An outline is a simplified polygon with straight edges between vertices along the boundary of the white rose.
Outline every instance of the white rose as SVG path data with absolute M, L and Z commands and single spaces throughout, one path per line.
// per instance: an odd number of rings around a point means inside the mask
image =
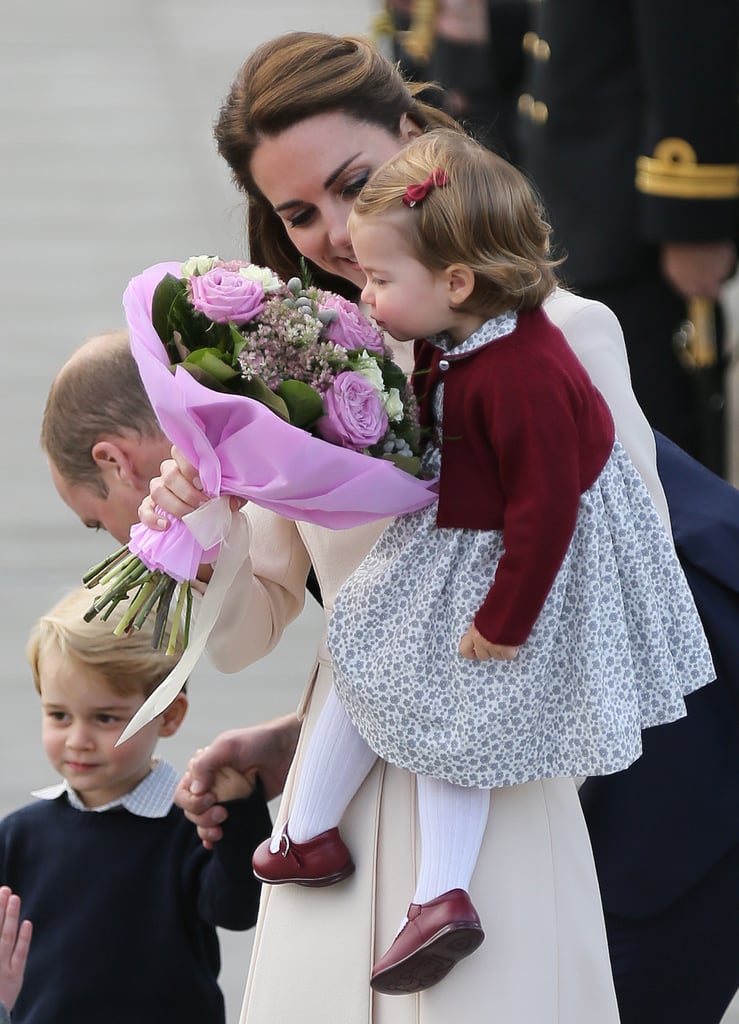
M 384 396 L 385 392 L 382 374 L 380 367 L 376 359 L 369 355 L 365 350 L 359 358 L 353 362 L 353 368 L 367 379 L 374 387 L 380 396 Z
M 187 279 L 193 276 L 201 276 L 209 272 L 220 259 L 218 256 L 199 255 L 191 257 L 181 265 L 181 273 L 183 278 Z
M 245 278 L 262 284 L 265 293 L 277 290 L 283 285 L 280 279 L 273 271 L 268 268 L 252 264 L 241 268 L 238 273 Z
M 384 407 L 389 420 L 392 422 L 398 422 L 402 420 L 403 416 L 403 404 L 401 399 L 399 390 L 396 388 L 390 388 L 384 400 Z

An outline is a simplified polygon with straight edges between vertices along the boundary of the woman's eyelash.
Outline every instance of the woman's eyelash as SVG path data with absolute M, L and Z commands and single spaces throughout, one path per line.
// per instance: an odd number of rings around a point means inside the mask
M 370 173 L 368 170 L 339 188 L 339 194 L 341 197 L 354 196 L 360 192 L 369 179 Z M 313 215 L 313 209 L 306 209 L 301 211 L 286 220 L 290 228 L 294 228 L 306 225 L 311 219 Z
M 362 189 L 369 179 L 369 172 L 365 172 L 341 188 L 341 195 L 352 194 L 356 194 Z
M 312 215 L 312 210 L 304 210 L 301 211 L 293 217 L 288 219 L 288 223 L 291 228 L 298 227 L 307 223 Z

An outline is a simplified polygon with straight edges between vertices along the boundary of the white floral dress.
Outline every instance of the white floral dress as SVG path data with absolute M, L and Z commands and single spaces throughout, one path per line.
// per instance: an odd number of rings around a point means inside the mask
M 498 787 L 552 777 L 597 775 L 623 770 L 641 754 L 641 729 L 675 720 L 685 714 L 684 696 L 715 678 L 710 653 L 695 605 L 671 541 L 632 462 L 618 441 L 596 483 L 581 496 L 576 526 L 565 558 L 530 636 L 512 662 L 462 659 L 457 646 L 487 594 L 503 549 L 502 532 L 436 527 L 436 506 L 396 518 L 337 594 L 328 634 L 337 692 L 359 732 L 380 757 L 405 769 L 467 786 Z M 455 355 L 491 343 L 513 330 L 517 317 L 507 313 L 490 321 L 455 350 Z M 424 455 L 428 468 L 438 473 L 441 450 L 433 444 Z M 439 383 L 434 400 L 437 435 L 441 425 L 443 385 Z

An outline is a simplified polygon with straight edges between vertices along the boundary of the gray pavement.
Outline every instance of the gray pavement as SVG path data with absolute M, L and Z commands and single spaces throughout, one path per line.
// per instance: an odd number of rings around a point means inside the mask
M 0 707 L 0 816 L 26 801 L 31 788 L 53 780 L 40 748 L 38 701 L 24 661 L 24 643 L 31 623 L 95 561 L 113 547 L 106 535 L 87 535 L 52 491 L 37 439 L 48 382 L 69 353 L 89 335 L 122 324 L 121 296 L 129 278 L 156 261 L 209 251 L 234 256 L 244 254 L 241 202 L 211 141 L 211 124 L 231 77 L 244 57 L 260 40 L 293 28 L 364 33 L 376 4 L 371 0 L 275 0 L 265 5 L 239 0 L 131 0 L 118 4 L 97 0 L 40 0 L 4 6 L 0 36 L 0 222 L 3 252 L 0 292 L 3 346 L 0 434 L 6 497 L 0 508 L 0 647 L 5 650 Z M 190 686 L 191 710 L 178 736 L 162 744 L 161 752 L 181 768 L 191 752 L 222 729 L 263 720 L 295 706 L 310 664 L 321 617 L 313 605 L 291 629 L 290 640 L 259 665 L 236 676 L 223 676 L 201 663 Z M 223 982 L 231 1022 L 237 1019 L 251 936 L 223 933 Z M 739 1008 L 726 1021 L 739 1024 Z

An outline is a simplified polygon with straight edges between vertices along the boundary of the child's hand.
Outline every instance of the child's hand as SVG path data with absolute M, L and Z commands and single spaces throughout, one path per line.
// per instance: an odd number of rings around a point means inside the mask
M 20 921 L 21 900 L 8 886 L 1 886 L 0 891 L 0 1000 L 8 1011 L 12 1010 L 21 988 L 27 958 L 33 929 L 29 920 Z
M 175 792 L 175 802 L 184 810 L 186 817 L 196 825 L 203 844 L 209 849 L 223 837 L 223 825 L 229 814 L 222 801 L 249 794 L 254 786 L 254 780 L 258 777 L 263 787 L 265 800 L 271 800 L 282 792 L 288 770 L 294 754 L 300 730 L 300 723 L 296 716 L 289 715 L 255 726 L 231 730 L 221 734 L 207 747 L 197 752 L 190 761 L 188 767 Z
M 207 758 L 206 748 L 196 751 L 178 785 L 174 801 L 186 811 L 186 816 L 198 826 L 198 832 L 205 847 L 211 849 L 214 843 L 222 838 L 222 825 L 228 816 L 228 811 L 222 805 L 229 801 L 247 797 L 253 793 L 256 786 L 257 776 L 256 767 L 244 773 L 227 764 L 214 761 L 209 770 L 207 789 L 204 784 L 194 786 L 198 793 L 193 794 L 193 783 L 197 777 L 196 770 L 200 760 Z
M 482 635 L 473 624 L 467 631 L 462 638 L 459 645 L 459 653 L 465 658 L 484 661 L 492 659 L 497 660 L 513 660 L 517 655 L 519 648 L 515 646 L 502 645 L 489 642 Z
M 228 801 L 247 797 L 253 793 L 256 785 L 257 775 L 256 768 L 246 774 L 226 765 L 222 765 L 216 770 L 211 791 L 218 803 L 224 803 Z

